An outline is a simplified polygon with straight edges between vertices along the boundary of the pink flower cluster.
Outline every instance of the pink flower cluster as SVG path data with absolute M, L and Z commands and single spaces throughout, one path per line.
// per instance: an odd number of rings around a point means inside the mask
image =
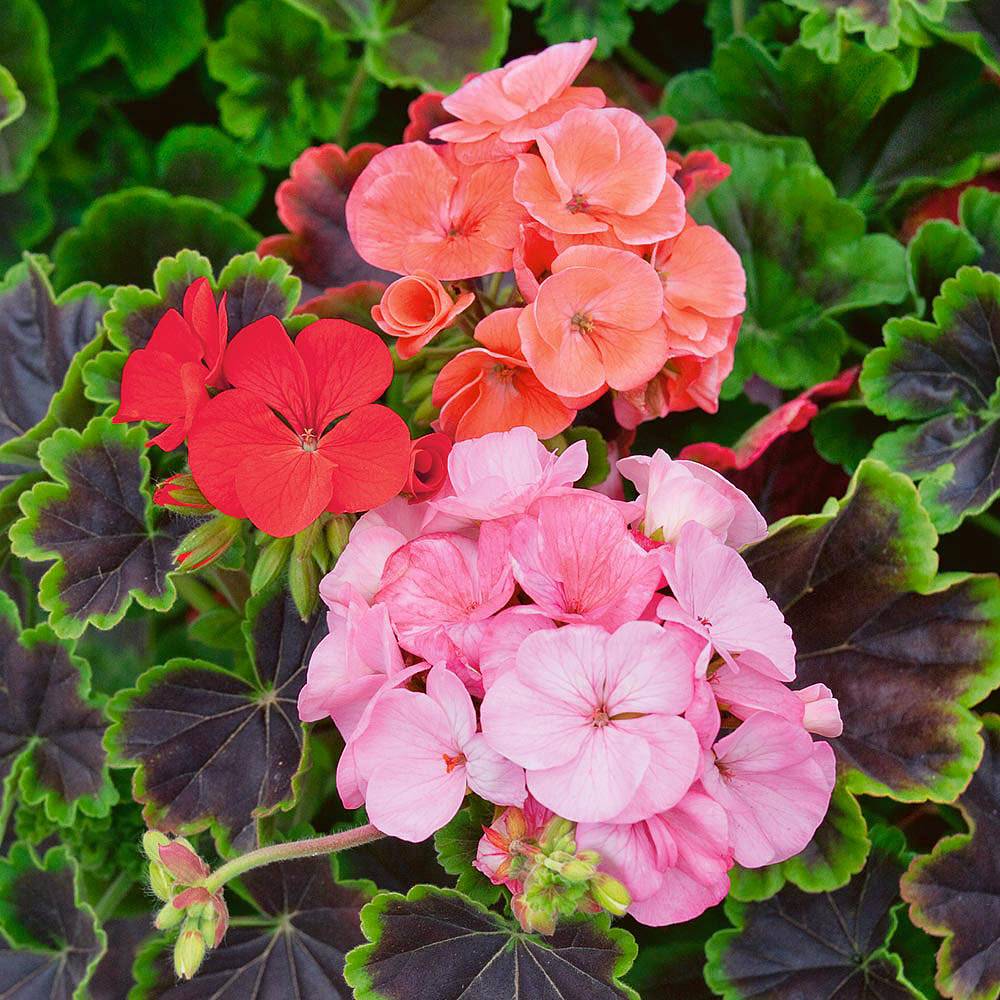
M 420 842 L 450 821 L 470 791 L 498 807 L 497 818 L 482 840 L 477 866 L 517 895 L 533 839 L 554 816 L 575 825 L 576 844 L 600 859 L 600 868 L 626 885 L 635 918 L 654 925 L 689 919 L 725 896 L 731 864 L 755 867 L 787 859 L 804 848 L 826 812 L 834 781 L 834 752 L 809 734 L 839 735 L 837 703 L 823 686 L 794 691 L 795 649 L 790 630 L 736 549 L 766 534 L 765 523 L 746 496 L 711 469 L 665 455 L 621 459 L 619 469 L 635 486 L 639 498 L 624 502 L 573 485 L 588 465 L 583 441 L 557 455 L 548 451 L 530 428 L 520 427 L 454 445 L 448 457 L 447 477 L 432 498 L 411 504 L 399 498 L 360 517 L 335 568 L 321 583 L 330 629 L 311 659 L 298 710 L 306 722 L 331 717 L 347 743 L 336 777 L 346 807 L 366 806 L 371 822 L 388 835 Z
M 345 209 L 349 232 L 358 253 L 371 265 L 405 275 L 389 286 L 372 315 L 382 330 L 396 337 L 399 357 L 412 358 L 442 330 L 462 319 L 477 343 L 448 362 L 435 382 L 432 400 L 440 409 L 439 428 L 456 441 L 527 425 L 545 440 L 567 428 L 577 411 L 611 390 L 618 421 L 627 428 L 670 411 L 700 407 L 714 413 L 722 381 L 732 368 L 734 347 L 745 305 L 745 277 L 738 254 L 715 229 L 697 224 L 687 212 L 686 197 L 722 179 L 726 172 L 717 161 L 692 166 L 688 177 L 683 159 L 668 155 L 660 135 L 633 111 L 609 106 L 600 88 L 573 86 L 597 44 L 593 40 L 561 44 L 475 77 L 439 104 L 444 123 L 430 129 L 426 141 L 409 141 L 377 153 L 354 184 Z M 497 274 L 489 290 L 475 279 Z

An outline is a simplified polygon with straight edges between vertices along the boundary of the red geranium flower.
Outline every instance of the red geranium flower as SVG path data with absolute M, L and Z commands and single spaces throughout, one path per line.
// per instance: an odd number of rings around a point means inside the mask
M 172 308 L 158 322 L 146 347 L 135 351 L 130 355 L 123 369 L 120 406 L 114 419 L 116 423 L 144 420 L 168 424 L 167 428 L 148 442 L 169 451 L 181 444 L 187 435 L 197 410 L 208 398 L 206 387 L 221 387 L 221 371 L 228 330 L 225 292 L 217 308 L 208 279 L 200 278 L 187 289 L 183 301 L 183 316 Z
M 225 352 L 224 373 L 234 388 L 218 395 L 200 409 L 188 438 L 191 473 L 207 499 L 224 514 L 248 518 L 262 531 L 277 537 L 291 536 L 313 522 L 325 510 L 338 513 L 371 509 L 396 496 L 405 484 L 409 468 L 410 438 L 404 421 L 386 406 L 370 405 L 391 382 L 393 368 L 390 353 L 378 335 L 343 320 L 320 320 L 303 329 L 293 344 L 278 318 L 270 316 L 249 325 L 234 338 Z

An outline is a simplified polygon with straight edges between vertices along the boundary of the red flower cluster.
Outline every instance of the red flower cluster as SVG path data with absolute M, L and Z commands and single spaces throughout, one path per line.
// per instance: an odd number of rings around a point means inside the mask
M 228 343 L 224 295 L 217 309 L 208 281 L 200 278 L 186 293 L 182 315 L 170 309 L 157 325 L 147 347 L 130 355 L 123 372 L 122 401 L 115 421 L 147 420 L 169 424 L 153 441 L 168 450 L 187 440 L 192 477 L 209 504 L 226 515 L 248 519 L 267 534 L 280 537 L 296 534 L 324 512 L 355 512 L 377 507 L 399 493 L 411 475 L 411 441 L 404 421 L 389 408 L 374 403 L 388 387 L 393 371 L 390 353 L 375 333 L 342 320 L 319 320 L 304 328 L 293 342 L 276 316 L 265 317 L 240 330 Z M 208 390 L 223 390 L 211 397 Z

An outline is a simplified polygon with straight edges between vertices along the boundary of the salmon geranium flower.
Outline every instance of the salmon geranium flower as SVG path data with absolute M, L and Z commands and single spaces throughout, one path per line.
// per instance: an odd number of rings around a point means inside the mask
M 455 320 L 475 299 L 475 294 L 469 290 L 453 300 L 441 282 L 433 275 L 425 271 L 418 271 L 394 282 L 385 290 L 380 303 L 372 307 L 372 317 L 383 331 L 398 338 L 396 347 L 398 355 L 403 359 L 413 357 L 442 330 L 453 324 Z
M 371 265 L 404 274 L 427 271 L 444 282 L 510 270 L 513 248 L 518 239 L 520 226 L 527 218 L 522 207 L 515 202 L 511 191 L 516 164 L 513 160 L 472 165 L 459 162 L 450 148 L 414 142 L 388 148 L 373 158 L 352 189 L 346 211 L 349 234 L 359 254 Z
M 662 319 L 663 289 L 659 277 L 649 263 L 630 251 L 581 244 L 563 251 L 551 264 L 552 274 L 542 282 L 534 302 L 520 313 L 518 324 L 523 354 L 543 385 L 558 395 L 573 397 L 595 392 L 606 384 L 617 390 L 628 390 L 647 382 L 662 368 L 670 352 Z
M 410 452 L 410 437 L 403 419 L 385 406 L 371 404 L 390 384 L 393 368 L 389 351 L 376 334 L 343 320 L 319 320 L 304 328 L 293 343 L 278 319 L 270 315 L 246 327 L 233 339 L 225 353 L 224 373 L 234 388 L 220 394 L 200 408 L 189 437 L 189 463 L 196 483 L 215 507 L 229 516 L 249 518 L 261 531 L 280 537 L 296 534 L 324 512 L 355 512 L 379 506 L 398 494 L 407 480 Z
M 514 196 L 534 219 L 554 232 L 559 249 L 581 237 L 597 237 L 596 243 L 647 245 L 679 234 L 686 219 L 684 193 L 668 173 L 665 148 L 656 133 L 637 115 L 625 109 L 575 109 L 537 135 L 538 154 L 520 154 L 513 190 Z M 559 235 L 577 238 L 559 240 Z
M 492 432 L 505 431 L 521 426 L 530 427 L 542 439 L 553 437 L 570 425 L 577 411 L 570 400 L 564 400 L 543 386 L 524 358 L 517 329 L 520 308 L 508 308 L 492 312 L 476 326 L 475 339 L 484 346 L 464 351 L 448 362 L 438 375 L 433 387 L 432 402 L 441 409 L 438 423 L 441 429 L 456 441 L 479 437 Z
M 168 424 L 166 428 L 148 442 L 169 451 L 179 446 L 187 436 L 197 411 L 208 399 L 206 387 L 222 387 L 222 360 L 228 334 L 225 292 L 217 306 L 207 278 L 199 278 L 188 287 L 183 299 L 183 314 L 170 308 L 158 322 L 146 346 L 131 353 L 123 368 L 120 406 L 112 422 L 119 423 L 142 420 Z

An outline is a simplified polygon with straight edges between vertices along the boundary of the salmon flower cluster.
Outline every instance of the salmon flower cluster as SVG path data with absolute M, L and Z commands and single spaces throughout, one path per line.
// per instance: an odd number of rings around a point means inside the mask
M 437 429 L 460 441 L 519 426 L 531 427 L 544 440 L 569 427 L 578 411 L 610 392 L 617 421 L 629 430 L 645 420 L 696 407 L 715 412 L 721 385 L 730 369 L 745 302 L 745 277 L 738 254 L 716 230 L 696 223 L 688 212 L 688 199 L 724 179 L 728 170 L 707 152 L 690 162 L 666 151 L 661 134 L 630 109 L 609 107 L 601 89 L 574 85 L 597 45 L 594 40 L 556 45 L 473 78 L 452 95 L 419 99 L 406 142 L 377 152 L 357 178 L 346 202 L 346 224 L 356 251 L 372 267 L 399 274 L 371 312 L 376 325 L 395 340 L 399 359 L 419 358 L 441 331 L 460 330 L 464 338 L 433 349 L 449 359 L 438 371 L 431 394 Z
M 795 690 L 795 648 L 790 629 L 737 550 L 765 535 L 765 522 L 746 495 L 718 474 L 694 462 L 672 460 L 663 452 L 619 460 L 619 472 L 634 485 L 638 498 L 627 502 L 574 486 L 587 467 L 586 445 L 580 441 L 559 454 L 549 451 L 529 425 L 454 444 L 439 488 L 416 503 L 397 498 L 359 518 L 337 563 L 320 585 L 330 629 L 311 657 L 298 708 L 304 722 L 332 718 L 346 744 L 336 773 L 339 792 L 347 808 L 365 807 L 372 824 L 388 835 L 419 843 L 450 822 L 471 794 L 494 806 L 494 820 L 484 831 L 475 865 L 512 893 L 514 910 L 526 928 L 550 932 L 560 915 L 603 908 L 656 926 L 690 919 L 726 896 L 732 864 L 755 868 L 785 860 L 804 849 L 826 812 L 835 779 L 833 750 L 817 736 L 835 737 L 841 730 L 837 702 L 822 684 Z M 479 141 L 509 142 L 502 129 Z

